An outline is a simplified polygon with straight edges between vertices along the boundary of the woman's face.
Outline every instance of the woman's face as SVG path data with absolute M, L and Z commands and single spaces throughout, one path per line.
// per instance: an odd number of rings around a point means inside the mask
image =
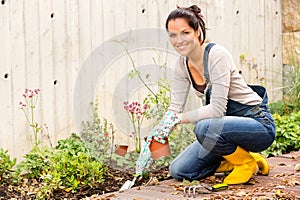
M 174 20 L 170 20 L 168 23 L 168 28 L 169 38 L 172 45 L 179 54 L 183 56 L 187 56 L 191 54 L 195 47 L 200 45 L 200 43 L 198 37 L 200 33 L 199 31 L 200 30 L 196 31 L 191 27 L 190 27 L 186 20 L 183 18 L 177 18 Z

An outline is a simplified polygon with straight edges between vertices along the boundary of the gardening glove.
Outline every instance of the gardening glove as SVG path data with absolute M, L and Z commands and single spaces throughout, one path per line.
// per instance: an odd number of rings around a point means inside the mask
M 154 127 L 151 132 L 154 137 L 155 140 L 160 142 L 164 144 L 165 143 L 164 139 L 167 138 L 172 131 L 176 124 L 177 124 L 181 122 L 181 119 L 177 113 L 171 111 L 167 111 L 160 123 Z
M 153 139 L 159 142 L 164 144 L 165 142 L 165 138 L 167 138 L 175 126 L 177 124 L 181 122 L 181 120 L 177 113 L 169 111 L 164 115 L 164 116 L 160 123 L 152 129 L 151 133 L 147 137 L 144 145 L 142 150 L 136 163 L 136 175 L 139 176 L 144 172 L 144 170 L 152 164 L 153 160 L 150 149 L 149 147 Z

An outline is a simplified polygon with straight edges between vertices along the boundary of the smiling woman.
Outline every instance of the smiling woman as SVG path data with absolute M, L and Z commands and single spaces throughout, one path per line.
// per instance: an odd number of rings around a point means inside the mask
M 249 152 L 251 151 L 258 152 L 267 149 L 275 139 L 275 124 L 268 107 L 268 97 L 265 88 L 258 86 L 249 86 L 238 71 L 230 53 L 222 46 L 218 44 L 206 42 L 206 27 L 199 6 L 194 5 L 189 7 L 177 8 L 170 13 L 166 21 L 166 27 L 171 44 L 180 55 L 175 66 L 174 82 L 171 91 L 170 105 L 164 117 L 159 124 L 169 126 L 155 126 L 148 138 L 152 134 L 160 140 L 166 140 L 176 124 L 181 123 L 190 123 L 195 124 L 194 132 L 198 140 L 188 146 L 171 164 L 170 173 L 177 180 L 198 180 L 216 172 L 233 171 L 223 181 L 227 184 L 240 184 L 248 182 L 256 170 L 257 166 L 263 169 L 263 175 L 267 175 L 269 171 L 269 165 L 261 154 Z M 204 99 L 205 105 L 189 112 L 183 112 L 185 107 L 188 93 L 191 87 L 199 97 Z M 144 158 L 142 153 L 139 160 Z

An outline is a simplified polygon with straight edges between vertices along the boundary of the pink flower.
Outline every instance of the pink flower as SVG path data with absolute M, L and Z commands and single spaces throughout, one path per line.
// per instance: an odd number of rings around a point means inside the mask
M 146 104 L 144 104 L 143 107 L 144 110 L 147 110 L 148 109 L 148 105 Z
M 19 103 L 19 108 L 22 109 L 27 106 L 25 105 L 27 104 L 24 104 L 21 100 Z

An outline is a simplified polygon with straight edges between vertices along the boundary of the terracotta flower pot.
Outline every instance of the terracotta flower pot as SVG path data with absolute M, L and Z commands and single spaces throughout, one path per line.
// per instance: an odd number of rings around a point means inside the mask
M 116 148 L 116 153 L 121 156 L 125 156 L 125 155 L 127 152 L 128 146 L 126 145 L 118 145 L 117 150 Z
M 165 144 L 163 144 L 153 139 L 149 147 L 151 152 L 154 159 L 156 160 L 162 157 L 170 155 L 170 148 L 169 143 L 167 137 L 166 140 Z

